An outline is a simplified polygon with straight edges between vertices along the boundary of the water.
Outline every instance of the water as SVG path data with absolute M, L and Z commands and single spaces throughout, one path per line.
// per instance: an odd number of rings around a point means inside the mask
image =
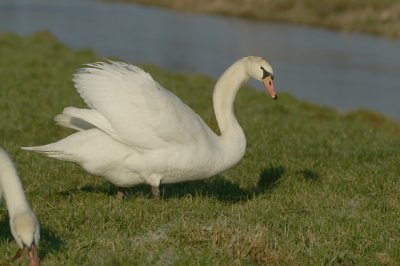
M 400 41 L 358 34 L 346 34 L 299 26 L 261 22 L 253 22 L 232 18 L 213 16 L 184 14 L 166 10 L 132 5 L 100 2 L 93 0 L 38 0 L 34 1 L 0 0 L 0 32 L 14 32 L 24 36 L 39 30 L 48 30 L 71 48 L 90 48 L 104 56 L 116 56 L 133 63 L 151 63 L 175 71 L 202 73 L 217 78 L 229 64 L 238 58 L 248 55 L 259 55 L 265 57 L 273 64 L 276 78 L 276 87 L 278 91 L 287 91 L 299 98 L 320 104 L 334 107 L 341 111 L 348 111 L 362 108 L 379 112 L 400 121 L 400 106 L 397 102 L 400 97 Z

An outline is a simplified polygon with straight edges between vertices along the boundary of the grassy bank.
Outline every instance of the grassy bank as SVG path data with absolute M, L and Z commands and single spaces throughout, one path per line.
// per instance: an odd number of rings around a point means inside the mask
M 143 185 L 128 190 L 128 196 L 122 203 L 115 200 L 116 189 L 101 178 L 86 174 L 79 167 L 20 150 L 20 146 L 38 145 L 54 141 L 73 132 L 53 124 L 53 117 L 67 106 L 84 106 L 72 86 L 71 75 L 82 64 L 100 59 L 90 51 L 71 51 L 45 33 L 23 38 L 12 35 L 0 36 L 0 143 L 15 159 L 23 180 L 27 196 L 42 225 L 40 253 L 44 265 L 301 265 L 394 265 L 400 261 L 399 243 L 400 239 L 400 179 L 400 129 L 398 125 L 378 115 L 362 112 L 342 115 L 333 110 L 298 101 L 289 95 L 283 93 L 278 101 L 273 101 L 262 92 L 246 89 L 240 91 L 235 105 L 237 115 L 247 135 L 248 149 L 244 159 L 233 169 L 205 181 L 161 186 L 162 200 L 157 203 L 150 198 L 150 189 Z M 174 74 L 149 66 L 145 67 L 160 83 L 169 88 L 191 106 L 215 129 L 216 125 L 211 104 L 211 97 L 214 81 L 202 76 Z M 5 205 L 0 206 L 0 263 L 15 254 L 17 247 L 11 238 Z
M 285 0 L 279 1 L 267 0 L 263 1 L 255 0 L 220 0 L 216 1 L 206 0 L 199 1 L 193 0 L 174 0 L 170 1 L 164 0 L 115 0 L 122 2 L 129 2 L 164 7 L 182 11 L 193 12 L 219 14 L 252 19 L 284 22 L 324 27 L 342 31 L 350 31 L 367 33 L 397 38 L 400 37 L 400 0 L 336 0 L 332 1 L 328 0 L 302 0 L 298 1 L 294 0 Z

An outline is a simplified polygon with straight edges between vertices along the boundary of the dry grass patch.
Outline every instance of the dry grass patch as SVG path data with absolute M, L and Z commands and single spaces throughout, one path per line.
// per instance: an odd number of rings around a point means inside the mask
M 344 31 L 351 31 L 362 32 L 398 38 L 400 35 L 400 2 L 397 0 L 369 0 L 365 1 L 361 0 L 336 0 L 332 1 L 328 0 L 303 0 L 299 1 L 291 0 L 283 0 L 279 1 L 267 0 L 236 0 L 232 1 L 228 0 L 216 0 L 218 1 L 206 0 L 199 1 L 193 0 L 175 0 L 171 1 L 163 0 L 114 0 L 122 2 L 129 2 L 175 9 L 179 11 L 219 14 L 228 16 L 241 17 L 249 19 L 287 22 L 324 27 Z

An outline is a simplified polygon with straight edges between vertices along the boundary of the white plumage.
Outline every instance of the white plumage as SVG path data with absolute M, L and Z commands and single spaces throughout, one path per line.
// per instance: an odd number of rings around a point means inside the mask
M 22 148 L 45 154 L 58 159 L 77 163 L 90 173 L 102 176 L 112 183 L 120 187 L 128 187 L 142 183 L 150 184 L 154 188 L 153 192 L 158 196 L 158 186 L 162 183 L 173 183 L 210 177 L 235 165 L 244 155 L 246 143 L 244 134 L 233 113 L 233 101 L 240 86 L 250 78 L 263 81 L 272 97 L 276 98 L 272 82 L 273 72 L 271 65 L 264 59 L 257 57 L 246 57 L 239 60 L 226 70 L 216 84 L 213 99 L 217 121 L 221 131 L 221 136 L 216 135 L 194 111 L 172 93 L 153 80 L 151 76 L 138 67 L 119 62 L 97 63 L 88 65 L 74 75 L 75 88 L 90 109 L 80 109 L 72 107 L 65 108 L 62 114 L 55 117 L 55 121 L 60 125 L 79 131 L 57 142 L 42 146 Z
M 37 250 L 37 245 L 39 244 L 40 232 L 39 224 L 36 217 L 27 203 L 22 186 L 21 182 L 12 161 L 4 150 L 0 147 L 0 201 L 3 197 L 5 199 L 10 218 L 10 226 L 13 237 L 21 249 L 22 250 L 27 248 L 30 259 L 30 266 L 39 265 L 39 260 Z M 16 254 L 20 254 L 20 251 Z

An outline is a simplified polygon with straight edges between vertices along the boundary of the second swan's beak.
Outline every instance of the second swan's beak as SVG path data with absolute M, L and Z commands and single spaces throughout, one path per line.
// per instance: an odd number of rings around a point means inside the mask
M 29 260 L 28 265 L 29 266 L 40 266 L 40 261 L 38 252 L 37 248 L 35 244 L 32 244 L 30 248 L 27 246 L 25 244 L 23 248 L 18 250 L 16 254 L 11 260 L 13 262 L 17 261 L 20 258 L 24 255 L 25 251 L 28 253 Z
M 266 76 L 268 77 L 265 77 L 262 81 L 264 85 L 266 88 L 266 89 L 272 98 L 276 100 L 278 98 L 274 88 L 274 84 L 272 79 L 271 76 Z
M 35 244 L 34 243 L 29 251 L 28 249 L 29 262 L 28 266 L 40 266 L 40 261 L 37 248 Z

